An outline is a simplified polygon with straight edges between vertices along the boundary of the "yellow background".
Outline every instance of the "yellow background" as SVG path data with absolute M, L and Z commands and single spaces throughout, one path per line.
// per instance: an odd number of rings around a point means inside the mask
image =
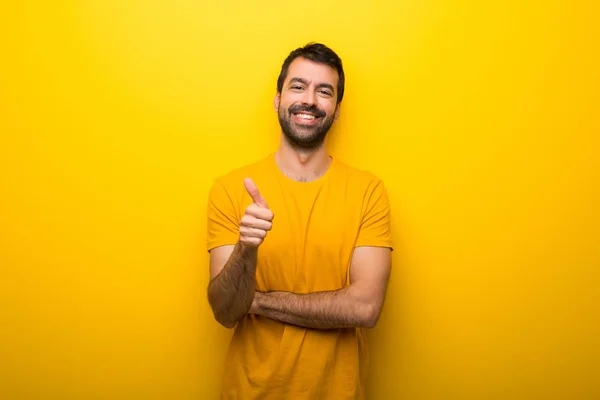
M 326 42 L 343 56 L 347 74 L 347 91 L 339 124 L 332 134 L 332 153 L 383 177 L 391 195 L 396 248 L 392 281 L 381 322 L 371 334 L 373 367 L 370 391 L 373 399 L 591 399 L 600 397 L 600 156 L 599 12 L 593 1 L 326 1 L 283 2 L 113 1 L 6 1 L 0 7 L 0 323 L 0 399 L 216 399 L 223 355 L 230 332 L 214 323 L 205 296 L 208 275 L 204 220 L 207 191 L 214 176 L 273 151 L 280 137 L 272 101 L 281 62 L 290 50 L 312 40 Z

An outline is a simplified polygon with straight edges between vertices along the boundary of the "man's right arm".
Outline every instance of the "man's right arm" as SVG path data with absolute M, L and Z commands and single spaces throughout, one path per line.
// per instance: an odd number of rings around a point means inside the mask
M 247 207 L 239 225 L 239 239 L 235 245 L 225 245 L 213 248 L 210 252 L 210 282 L 208 288 L 208 299 L 216 320 L 225 327 L 231 328 L 248 313 L 255 295 L 256 268 L 258 248 L 272 227 L 273 214 L 260 194 L 253 182 L 247 178 L 244 182 L 245 188 L 253 199 L 253 203 Z
M 210 265 L 211 279 L 208 289 L 208 299 L 213 311 L 216 320 L 225 327 L 232 328 L 248 311 L 252 303 L 255 292 L 255 277 L 257 254 L 257 248 L 248 247 L 239 242 L 234 246 L 223 246 L 213 249 L 210 253 Z

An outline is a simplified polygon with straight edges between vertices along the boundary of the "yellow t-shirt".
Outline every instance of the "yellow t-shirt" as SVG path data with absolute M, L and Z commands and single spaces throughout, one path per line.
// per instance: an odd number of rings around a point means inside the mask
M 389 204 L 386 190 L 381 180 L 369 172 L 356 169 L 334 158 L 326 173 L 317 180 L 309 182 L 297 182 L 284 175 L 277 166 L 274 155 L 270 155 L 256 162 L 234 170 L 215 180 L 209 195 L 207 242 L 209 250 L 218 246 L 235 244 L 239 237 L 239 221 L 252 200 L 244 188 L 243 179 L 250 176 L 274 214 L 273 227 L 259 248 L 256 275 L 257 291 L 285 291 L 302 294 L 340 289 L 349 285 L 349 270 L 353 249 L 358 246 L 383 246 L 392 248 Z M 235 328 L 226 359 L 222 384 L 221 399 L 332 399 L 339 400 L 364 398 L 366 372 L 368 359 L 365 331 L 361 328 L 318 330 L 289 325 L 249 313 Z

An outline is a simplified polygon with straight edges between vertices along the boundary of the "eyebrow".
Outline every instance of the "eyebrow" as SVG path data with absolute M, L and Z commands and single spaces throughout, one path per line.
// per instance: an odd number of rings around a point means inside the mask
M 308 86 L 308 81 L 302 78 L 298 77 L 295 77 L 290 79 L 290 84 L 296 82 L 301 83 Z M 321 83 L 317 85 L 317 88 L 326 88 L 332 91 L 333 92 L 334 91 L 334 87 L 330 84 L 326 83 Z

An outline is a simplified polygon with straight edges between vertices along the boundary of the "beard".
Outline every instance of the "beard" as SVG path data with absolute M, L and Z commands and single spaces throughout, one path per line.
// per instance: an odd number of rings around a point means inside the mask
M 279 106 L 278 113 L 278 118 L 282 131 L 288 142 L 293 148 L 304 150 L 313 150 L 319 148 L 323 143 L 327 134 L 334 122 L 334 115 L 328 115 L 323 111 L 314 106 L 298 105 L 292 105 L 289 109 L 285 109 Z M 309 125 L 299 124 L 292 120 L 293 114 L 304 112 L 314 115 L 318 119 L 318 123 Z

